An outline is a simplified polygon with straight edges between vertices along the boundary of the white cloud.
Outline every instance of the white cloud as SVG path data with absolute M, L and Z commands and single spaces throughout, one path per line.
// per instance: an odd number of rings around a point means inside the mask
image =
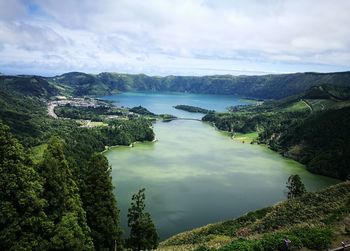
M 350 14 L 350 1 L 306 0 L 233 1 L 193 0 L 150 0 L 146 1 L 126 0 L 105 0 L 101 1 L 85 0 L 52 0 L 14 1 L 0 0 L 0 21 L 0 65 L 17 66 L 16 62 L 28 63 L 35 62 L 43 69 L 53 67 L 59 72 L 77 70 L 97 72 L 102 71 L 121 71 L 136 72 L 143 71 L 150 74 L 191 74 L 257 72 L 323 71 L 348 70 L 350 65 Z

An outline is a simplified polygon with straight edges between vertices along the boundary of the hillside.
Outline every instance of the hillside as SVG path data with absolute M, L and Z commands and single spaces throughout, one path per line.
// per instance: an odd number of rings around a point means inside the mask
M 121 249 L 123 244 L 119 222 L 119 211 L 113 191 L 110 168 L 107 159 L 100 153 L 110 146 L 121 145 L 129 145 L 133 142 L 152 141 L 154 136 L 150 121 L 140 116 L 126 116 L 121 119 L 117 116 L 105 122 L 104 126 L 84 127 L 75 119 L 63 118 L 54 118 L 48 115 L 48 103 L 58 94 L 71 92 L 66 87 L 53 85 L 43 78 L 35 76 L 0 76 L 0 199 L 0 213 L 3 217 L 0 229 L 0 250 L 111 250 L 115 248 Z M 83 109 L 73 110 L 73 114 L 92 120 L 93 116 L 118 112 L 110 107 L 95 106 L 96 109 Z
M 311 86 L 328 84 L 338 86 L 350 86 L 350 72 L 330 73 L 306 73 L 284 74 L 257 76 L 241 76 L 223 75 L 205 76 L 201 77 L 181 76 L 153 77 L 142 74 L 134 75 L 129 74 L 107 73 L 102 73 L 94 75 L 76 72 L 73 72 L 47 79 L 50 81 L 70 87 L 75 95 L 105 95 L 123 91 L 167 91 L 184 92 L 208 94 L 228 94 L 259 99 L 277 99 L 297 94 L 309 89 Z
M 281 202 L 274 206 L 251 212 L 239 218 L 209 225 L 189 231 L 178 234 L 168 239 L 161 243 L 159 250 L 195 250 L 223 250 L 221 251 L 240 250 L 244 251 L 253 250 L 279 250 L 283 249 L 283 241 L 286 237 L 292 241 L 291 246 L 298 249 L 304 247 L 315 250 L 321 250 L 331 246 L 339 246 L 340 240 L 350 240 L 350 182 L 344 182 L 315 193 L 308 193 L 301 197 Z
M 46 119 L 49 119 L 47 115 L 47 107 L 46 102 L 50 97 L 58 94 L 59 90 L 41 77 L 33 76 L 0 76 L 0 119 L 10 127 L 12 132 L 27 145 L 35 145 L 42 140 L 44 128 L 47 127 Z
M 219 129 L 231 132 L 233 137 L 239 138 L 244 138 L 244 135 L 255 135 L 251 142 L 255 143 L 266 144 L 272 149 L 279 152 L 287 157 L 292 158 L 304 164 L 312 172 L 345 180 L 350 174 L 349 144 L 350 140 L 350 133 L 348 129 L 350 125 L 350 103 L 348 87 L 338 87 L 326 85 L 327 86 L 315 86 L 301 94 L 292 96 L 279 100 L 266 102 L 262 105 L 257 106 L 235 107 L 231 108 L 231 112 L 221 113 L 212 113 L 205 116 L 203 120 L 213 123 Z
M 4 75 L 0 77 L 0 122 L 10 127 L 11 133 L 27 148 L 34 148 L 34 153 L 38 149 L 42 148 L 52 136 L 58 136 L 65 140 L 69 153 L 79 160 L 79 165 L 83 166 L 86 164 L 87 158 L 95 152 L 100 152 L 104 150 L 106 146 L 121 145 L 129 145 L 135 141 L 153 140 L 154 136 L 150 121 L 140 118 L 118 121 L 109 121 L 105 127 L 87 128 L 81 127 L 77 120 L 73 119 L 55 119 L 48 115 L 48 102 L 56 95 L 69 92 L 69 89 L 62 89 L 62 86 L 57 86 L 38 76 L 8 76 Z M 79 119 L 94 119 L 103 108 L 95 109 L 90 108 L 82 109 L 77 109 L 73 107 L 69 107 Z M 109 115 L 119 111 L 112 111 L 106 108 Z

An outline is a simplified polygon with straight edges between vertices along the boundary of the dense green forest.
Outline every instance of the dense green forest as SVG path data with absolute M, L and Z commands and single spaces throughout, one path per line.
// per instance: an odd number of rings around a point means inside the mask
M 100 154 L 107 146 L 120 145 L 128 145 L 136 141 L 153 141 L 154 135 L 150 121 L 141 117 L 119 120 L 109 120 L 105 127 L 83 128 L 75 120 L 57 119 L 48 116 L 47 109 L 47 102 L 55 95 L 59 94 L 62 90 L 39 77 L 20 77 L 0 76 L 0 142 L 0 213 L 2 217 L 0 231 L 0 250 L 108 250 L 121 249 L 125 244 L 119 224 L 119 210 L 117 206 L 111 180 L 111 169 L 106 158 Z M 67 107 L 69 112 L 79 112 L 77 117 L 86 116 L 90 119 L 95 115 L 115 113 L 116 111 L 100 107 L 93 110 L 89 108 L 77 111 L 71 107 Z
M 70 87 L 75 95 L 103 95 L 110 94 L 122 91 L 167 91 L 214 94 L 229 94 L 260 99 L 277 99 L 297 94 L 306 90 L 313 86 L 328 84 L 339 86 L 349 86 L 350 72 L 332 73 L 302 73 L 258 76 L 242 76 L 222 75 L 206 76 L 200 77 L 182 76 L 153 77 L 142 74 L 135 75 L 115 73 L 102 73 L 95 75 L 77 72 L 73 72 L 47 79 L 51 82 Z

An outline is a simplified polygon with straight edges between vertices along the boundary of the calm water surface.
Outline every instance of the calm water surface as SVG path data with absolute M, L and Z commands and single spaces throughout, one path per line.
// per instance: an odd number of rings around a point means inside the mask
M 173 106 L 181 104 L 196 106 L 210 110 L 225 111 L 227 107 L 244 104 L 252 103 L 254 101 L 243 100 L 231 95 L 215 95 L 195 94 L 173 93 L 161 93 L 127 92 L 116 95 L 101 97 L 104 99 L 114 101 L 117 106 L 133 107 L 141 105 L 151 111 L 157 114 L 171 114 L 180 117 L 202 118 L 203 114 L 191 113 L 173 108 Z
M 184 121 L 179 120 L 168 123 L 159 122 L 154 125 L 154 129 L 158 142 L 137 144 L 133 148 L 125 147 L 117 147 L 105 153 L 113 168 L 112 175 L 118 202 L 121 212 L 122 223 L 125 230 L 127 222 L 126 217 L 132 194 L 141 188 L 146 187 L 147 207 L 153 218 L 162 239 L 179 232 L 210 223 L 233 218 L 252 210 L 271 205 L 285 198 L 285 182 L 290 174 L 299 174 L 309 190 L 314 191 L 336 183 L 336 180 L 312 174 L 306 171 L 304 167 L 296 162 L 282 157 L 278 154 L 262 146 L 246 144 L 235 142 L 223 133 L 216 130 L 208 124 L 196 121 Z M 178 104 L 190 104 L 212 109 L 216 109 L 215 102 L 219 103 L 217 110 L 224 110 L 226 106 L 241 104 L 243 102 L 233 97 L 207 95 L 177 94 L 150 94 L 151 98 L 144 94 L 126 94 L 113 96 L 113 100 L 119 99 L 119 105 L 129 106 L 142 105 L 157 113 L 172 113 L 172 106 Z M 158 109 L 154 109 L 151 100 L 155 102 Z M 184 112 L 185 118 L 192 114 Z M 162 95 L 169 96 L 173 98 L 167 98 Z M 145 103 L 140 102 L 145 99 Z

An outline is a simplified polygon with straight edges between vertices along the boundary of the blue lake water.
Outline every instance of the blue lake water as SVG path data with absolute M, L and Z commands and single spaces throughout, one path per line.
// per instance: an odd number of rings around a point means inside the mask
M 160 93 L 138 92 L 128 92 L 115 95 L 102 97 L 102 99 L 113 101 L 116 106 L 134 107 L 140 105 L 157 114 L 171 114 L 180 117 L 202 118 L 203 114 L 195 113 L 191 113 L 173 108 L 176 105 L 181 105 L 179 104 L 201 107 L 209 110 L 224 111 L 230 106 L 242 105 L 251 103 L 254 101 L 243 100 L 231 95 L 215 95 L 180 93 Z

